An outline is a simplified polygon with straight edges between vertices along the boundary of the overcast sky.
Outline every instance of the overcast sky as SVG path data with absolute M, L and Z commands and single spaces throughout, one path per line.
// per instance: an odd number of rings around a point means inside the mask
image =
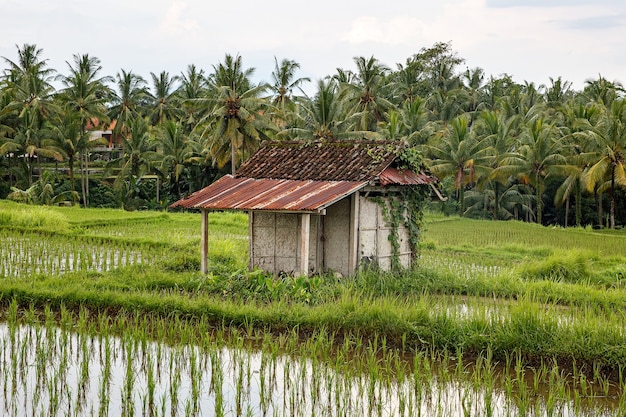
M 516 82 L 548 83 L 550 78 L 562 77 L 578 89 L 583 87 L 585 80 L 601 75 L 611 81 L 626 82 L 626 2 L 622 0 L 358 0 L 318 0 L 314 1 L 280 0 L 253 1 L 149 0 L 0 0 L 0 56 L 16 60 L 16 45 L 35 44 L 42 49 L 51 67 L 62 73 L 67 73 L 67 63 L 77 53 L 98 57 L 102 62 L 104 75 L 115 75 L 120 69 L 131 70 L 149 80 L 150 72 L 168 71 L 172 75 L 182 73 L 190 63 L 209 72 L 226 54 L 241 55 L 245 67 L 256 67 L 255 81 L 269 81 L 275 57 L 293 59 L 301 64 L 301 75 L 315 80 L 336 72 L 336 68 L 354 69 L 353 58 L 357 56 L 375 57 L 392 69 L 422 48 L 441 42 L 451 42 L 452 47 L 466 62 L 463 67 L 482 67 L 488 75 L 510 74 Z M 0 68 L 7 68 L 3 59 Z

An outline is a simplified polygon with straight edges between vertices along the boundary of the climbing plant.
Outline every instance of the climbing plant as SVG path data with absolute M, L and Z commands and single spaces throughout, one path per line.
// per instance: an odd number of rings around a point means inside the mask
M 391 266 L 393 271 L 398 271 L 402 269 L 400 258 L 400 241 L 399 230 L 402 225 L 408 230 L 409 242 L 414 261 L 419 252 L 419 243 L 423 217 L 423 209 L 429 194 L 428 188 L 423 186 L 403 186 L 398 189 L 388 193 L 386 199 L 378 198 L 376 200 L 382 209 L 384 219 L 392 226 L 388 238 L 391 244 L 392 249 Z M 415 173 L 419 173 L 425 170 L 421 153 L 415 148 L 407 147 L 402 150 L 397 160 L 399 170 L 410 170 Z

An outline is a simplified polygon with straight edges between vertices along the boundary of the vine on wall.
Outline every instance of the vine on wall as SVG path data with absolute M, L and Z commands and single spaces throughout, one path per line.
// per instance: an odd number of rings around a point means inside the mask
M 391 266 L 393 271 L 398 271 L 402 269 L 400 258 L 400 244 L 399 229 L 402 225 L 407 229 L 409 236 L 409 243 L 414 261 L 419 252 L 419 243 L 423 217 L 423 209 L 429 194 L 428 188 L 423 186 L 403 186 L 400 190 L 387 193 L 387 199 L 377 198 L 376 200 L 382 209 L 384 219 L 392 226 L 388 237 L 392 248 Z M 405 148 L 398 157 L 398 169 L 408 169 L 416 173 L 424 170 L 423 162 L 421 153 L 416 148 Z

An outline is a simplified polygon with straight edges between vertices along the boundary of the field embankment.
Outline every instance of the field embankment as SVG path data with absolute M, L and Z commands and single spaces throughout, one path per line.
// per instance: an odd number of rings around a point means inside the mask
M 487 222 L 427 215 L 418 269 L 397 276 L 369 271 L 354 277 L 272 277 L 258 271 L 247 273 L 247 216 L 228 212 L 210 216 L 210 274 L 199 274 L 200 215 L 188 213 L 163 213 L 28 207 L 0 203 L 0 234 L 5 243 L 0 253 L 0 302 L 7 307 L 13 301 L 23 308 L 86 310 L 110 313 L 147 313 L 190 320 L 200 319 L 222 325 L 260 328 L 277 333 L 297 328 L 301 335 L 318 333 L 322 329 L 340 337 L 362 340 L 384 338 L 388 346 L 412 352 L 423 348 L 459 351 L 471 356 L 489 351 L 498 360 L 518 353 L 529 365 L 552 360 L 567 367 L 575 364 L 605 374 L 619 375 L 626 366 L 626 291 L 624 287 L 626 233 L 577 229 L 554 229 L 514 222 Z

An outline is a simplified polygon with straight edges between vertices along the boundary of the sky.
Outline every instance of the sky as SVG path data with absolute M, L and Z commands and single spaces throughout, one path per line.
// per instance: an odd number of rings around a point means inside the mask
M 36 43 L 50 67 L 66 75 L 74 54 L 89 54 L 100 59 L 103 67 L 101 75 L 115 75 L 122 69 L 136 73 L 150 81 L 150 74 L 167 71 L 172 75 L 183 73 L 191 63 L 209 73 L 228 54 L 241 56 L 245 68 L 254 67 L 254 81 L 270 81 L 275 59 L 286 58 L 300 63 L 299 77 L 309 77 L 313 81 L 304 89 L 311 91 L 316 80 L 336 73 L 337 68 L 354 70 L 354 56 L 374 57 L 392 69 L 423 48 L 428 48 L 439 42 L 450 42 L 452 49 L 465 61 L 457 70 L 479 67 L 489 76 L 511 75 L 515 81 L 547 84 L 560 76 L 576 89 L 583 89 L 586 80 L 603 77 L 611 81 L 626 82 L 626 2 L 619 0 L 329 0 L 304 1 L 294 0 L 240 1 L 190 0 L 0 0 L 0 57 L 17 60 L 17 46 Z M 0 58 L 0 68 L 7 68 L 5 60 Z

